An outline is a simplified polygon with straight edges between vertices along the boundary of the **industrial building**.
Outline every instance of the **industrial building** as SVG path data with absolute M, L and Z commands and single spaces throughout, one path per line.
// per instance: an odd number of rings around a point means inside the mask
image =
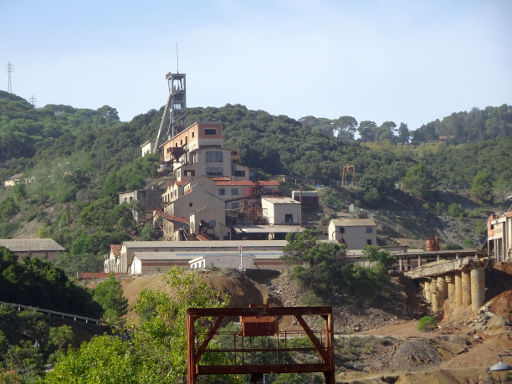
M 329 240 L 338 242 L 346 245 L 347 249 L 362 249 L 367 245 L 377 245 L 377 240 L 376 235 L 377 229 L 375 221 L 372 219 L 341 218 L 339 219 L 332 219 L 328 227 L 328 236 Z

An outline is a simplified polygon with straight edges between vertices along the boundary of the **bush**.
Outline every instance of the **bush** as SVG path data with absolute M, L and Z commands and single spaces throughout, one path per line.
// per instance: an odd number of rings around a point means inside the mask
M 417 328 L 419 331 L 423 331 L 426 332 L 431 331 L 436 327 L 436 323 L 435 319 L 430 316 L 424 316 L 418 321 Z

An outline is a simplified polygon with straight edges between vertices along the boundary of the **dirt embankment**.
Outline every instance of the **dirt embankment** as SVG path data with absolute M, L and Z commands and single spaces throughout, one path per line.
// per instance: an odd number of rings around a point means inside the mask
M 335 345 L 336 365 L 338 373 L 337 383 L 469 383 L 492 382 L 487 368 L 497 362 L 497 353 L 512 349 L 512 332 L 510 328 L 512 321 L 512 287 L 511 266 L 503 266 L 491 272 L 487 278 L 489 283 L 486 294 L 489 300 L 480 312 L 473 313 L 468 309 L 452 314 L 441 321 L 438 328 L 429 334 L 416 330 L 417 319 L 425 309 L 419 298 L 415 298 L 414 286 L 397 276 L 393 277 L 386 304 L 370 306 L 334 306 L 336 340 Z M 231 306 L 245 307 L 251 304 L 267 303 L 280 306 L 320 305 L 313 296 L 301 290 L 294 280 L 290 279 L 287 271 L 249 271 L 243 274 L 233 270 L 201 271 L 201 275 L 215 290 L 231 295 Z M 136 319 L 132 308 L 141 289 L 166 289 L 161 274 L 122 279 L 123 289 L 129 301 L 129 320 Z M 491 376 L 496 380 L 503 379 L 503 374 L 495 373 Z M 280 325 L 288 329 L 298 326 L 290 323 Z

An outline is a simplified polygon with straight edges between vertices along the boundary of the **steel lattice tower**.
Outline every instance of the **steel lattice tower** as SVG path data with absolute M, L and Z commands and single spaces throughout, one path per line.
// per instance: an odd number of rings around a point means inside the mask
M 166 133 L 167 140 L 171 138 L 182 131 L 186 128 L 186 74 L 175 73 L 177 74 L 169 73 L 166 76 L 169 92 L 167 101 L 162 118 L 156 141 L 152 152 L 157 152 L 163 128 L 167 120 L 167 115 L 169 115 Z
M 13 71 L 13 65 L 9 62 L 6 68 L 6 72 L 8 73 L 8 93 L 11 93 L 12 95 L 12 87 L 11 74 Z

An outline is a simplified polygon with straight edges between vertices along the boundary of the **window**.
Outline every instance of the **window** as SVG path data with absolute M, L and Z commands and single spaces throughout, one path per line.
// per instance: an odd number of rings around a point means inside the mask
M 206 154 L 206 162 L 222 162 L 223 160 L 223 153 L 220 151 L 207 151 Z
M 288 224 L 292 224 L 293 222 L 293 214 L 285 214 L 285 223 Z
M 221 196 L 226 194 L 226 190 L 223 188 L 219 188 L 218 191 L 218 195 L 219 195 Z
M 232 188 L 231 191 L 231 195 L 239 195 L 239 189 L 237 188 Z
M 195 132 L 192 132 L 191 135 L 193 139 L 195 135 Z
M 366 227 L 366 233 L 367 233 L 369 234 L 373 232 L 373 227 Z
M 369 239 L 366 241 L 367 245 L 372 245 L 372 241 L 373 240 Z
M 184 175 L 185 177 L 189 176 L 194 177 L 195 175 L 195 171 L 193 170 L 186 170 L 184 171 Z
M 341 233 L 345 233 L 345 231 L 344 227 L 339 227 L 339 232 Z
M 214 128 L 206 128 L 204 131 L 205 135 L 216 135 L 216 129 Z
M 245 171 L 243 170 L 235 170 L 234 172 L 234 176 L 239 177 L 245 177 Z
M 206 176 L 210 176 L 208 177 L 215 176 L 222 176 L 223 174 L 223 169 L 220 167 L 207 167 L 206 170 Z
M 189 207 L 192 207 L 193 205 L 193 203 L 191 201 L 189 204 Z

